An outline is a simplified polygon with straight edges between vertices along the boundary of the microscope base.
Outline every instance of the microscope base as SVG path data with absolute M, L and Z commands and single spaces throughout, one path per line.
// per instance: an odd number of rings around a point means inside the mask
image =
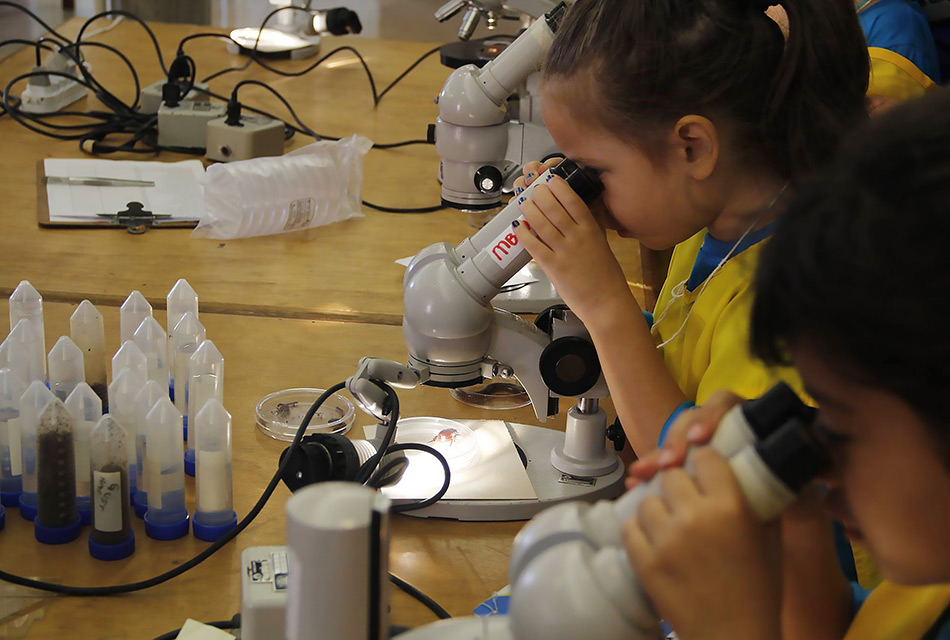
M 618 462 L 612 472 L 599 477 L 578 477 L 563 473 L 551 466 L 551 451 L 564 445 L 564 432 L 536 426 L 504 422 L 508 436 L 513 444 L 523 452 L 528 465 L 516 472 L 526 474 L 535 495 L 531 499 L 519 499 L 483 497 L 476 499 L 456 499 L 444 498 L 430 507 L 405 513 L 417 517 L 431 517 L 470 521 L 507 521 L 528 520 L 544 509 L 559 503 L 579 500 L 589 502 L 612 499 L 623 493 L 623 465 Z M 463 421 L 462 423 L 477 431 L 481 424 L 498 421 Z M 395 505 L 417 501 L 391 496 Z M 370 427 L 368 436 L 374 437 L 375 427 Z

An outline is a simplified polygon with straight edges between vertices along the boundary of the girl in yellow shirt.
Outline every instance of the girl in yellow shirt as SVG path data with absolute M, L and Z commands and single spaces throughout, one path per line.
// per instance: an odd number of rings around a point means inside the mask
M 752 350 L 770 362 L 792 362 L 820 409 L 814 430 L 827 446 L 830 464 L 821 489 L 783 515 L 780 534 L 759 522 L 744 501 L 726 461 L 708 447 L 695 449 L 692 475 L 676 467 L 684 458 L 685 444 L 701 445 L 712 434 L 719 419 L 739 398 L 731 394 L 715 394 L 703 408 L 684 414 L 674 427 L 667 450 L 635 464 L 633 471 L 640 480 L 665 467 L 661 495 L 646 500 L 624 529 L 628 555 L 653 603 L 684 640 L 711 638 L 844 638 L 848 640 L 945 640 L 950 637 L 950 419 L 946 395 L 950 383 L 947 285 L 950 275 L 946 244 L 950 229 L 946 208 L 950 198 L 950 91 L 939 90 L 873 120 L 844 147 L 837 161 L 790 203 L 759 263 L 752 316 Z M 836 569 L 827 520 L 815 507 L 819 499 L 852 538 L 866 546 L 885 579 L 852 618 L 851 593 Z

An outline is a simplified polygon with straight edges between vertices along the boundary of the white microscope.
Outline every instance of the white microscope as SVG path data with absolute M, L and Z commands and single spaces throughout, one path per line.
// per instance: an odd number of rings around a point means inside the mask
M 469 37 L 482 14 L 491 22 L 509 6 L 532 16 L 540 16 L 542 11 L 548 10 L 495 58 L 480 69 L 472 63 L 455 70 L 445 83 L 439 97 L 439 116 L 435 125 L 430 125 L 428 139 L 434 143 L 441 160 L 439 173 L 443 205 L 475 213 L 500 206 L 503 189 L 509 188 L 525 162 L 544 158 L 558 151 L 541 118 L 539 95 L 540 76 L 538 72 L 568 5 L 561 1 L 555 7 L 550 0 L 515 0 L 511 2 L 460 0 L 445 4 L 435 16 L 442 21 L 467 7 L 460 36 Z M 513 94 L 517 94 L 517 101 L 508 101 Z
M 559 397 L 579 399 L 568 413 L 565 432 L 506 422 L 506 436 L 523 454 L 525 469 L 534 491 L 535 499 L 451 501 L 443 500 L 412 515 L 478 520 L 504 520 L 527 519 L 555 502 L 612 498 L 621 493 L 623 469 L 616 454 L 607 447 L 607 435 L 622 448 L 622 433 L 619 426 L 608 431 L 606 414 L 598 402 L 609 395 L 597 354 L 583 324 L 563 306 L 543 315 L 535 324 L 492 306 L 490 300 L 531 257 L 519 243 L 512 224 L 522 219 L 517 202 L 512 202 L 482 229 L 459 244 L 436 243 L 420 251 L 410 262 L 404 277 L 404 337 L 409 351 L 408 366 L 385 360 L 363 358 L 356 374 L 347 382 L 347 389 L 368 412 L 382 418 L 377 407 L 383 399 L 373 380 L 401 388 L 411 388 L 419 384 L 449 388 L 468 387 L 491 377 L 517 378 L 526 391 L 540 422 L 557 413 Z M 525 197 L 550 174 L 560 176 L 588 203 L 598 196 L 603 187 L 571 161 L 566 159 L 527 188 Z

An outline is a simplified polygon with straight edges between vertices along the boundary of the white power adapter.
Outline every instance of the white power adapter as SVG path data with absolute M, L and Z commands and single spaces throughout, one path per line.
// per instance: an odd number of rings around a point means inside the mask
M 268 156 L 279 156 L 283 154 L 284 144 L 284 122 L 263 116 L 241 115 L 238 124 L 228 124 L 228 118 L 220 118 L 209 122 L 207 126 L 207 139 L 206 156 L 208 160 L 224 162 L 236 161 Z
M 22 102 L 20 109 L 28 113 L 54 113 L 83 98 L 87 95 L 88 91 L 86 87 L 65 76 L 78 77 L 78 70 L 76 62 L 70 58 L 58 52 L 53 52 L 48 55 L 41 65 L 33 69 L 34 72 L 53 71 L 64 75 L 50 75 L 34 76 L 29 79 L 26 87 L 20 97 Z
M 288 579 L 288 546 L 259 546 L 245 549 L 241 556 L 241 640 L 271 640 L 285 637 Z
M 184 101 L 173 107 L 162 104 L 158 110 L 158 144 L 162 147 L 166 147 L 174 149 L 205 150 L 207 143 L 207 123 L 225 115 L 225 105 L 215 104 L 205 101 Z

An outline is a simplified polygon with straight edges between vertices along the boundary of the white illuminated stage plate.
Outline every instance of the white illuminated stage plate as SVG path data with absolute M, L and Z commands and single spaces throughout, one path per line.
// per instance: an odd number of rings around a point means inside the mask
M 560 472 L 551 465 L 551 451 L 563 443 L 564 433 L 557 430 L 497 420 L 447 421 L 437 418 L 403 418 L 397 425 L 396 442 L 420 442 L 433 446 L 443 454 L 453 470 L 449 489 L 440 501 L 428 508 L 407 512 L 407 515 L 474 521 L 495 521 L 526 520 L 553 504 L 575 500 L 592 501 L 615 498 L 623 491 L 623 464 L 618 464 L 610 474 L 599 477 L 578 477 Z M 406 451 L 410 462 L 401 480 L 395 485 L 380 489 L 397 504 L 417 502 L 436 494 L 443 484 L 442 466 L 430 455 L 422 452 Z M 468 450 L 472 440 L 477 448 L 477 456 L 473 462 Z M 363 427 L 368 439 L 375 436 L 376 426 Z M 527 465 L 522 464 L 519 448 L 525 456 Z M 404 426 L 406 438 L 399 436 Z M 463 425 L 464 430 L 453 425 Z

